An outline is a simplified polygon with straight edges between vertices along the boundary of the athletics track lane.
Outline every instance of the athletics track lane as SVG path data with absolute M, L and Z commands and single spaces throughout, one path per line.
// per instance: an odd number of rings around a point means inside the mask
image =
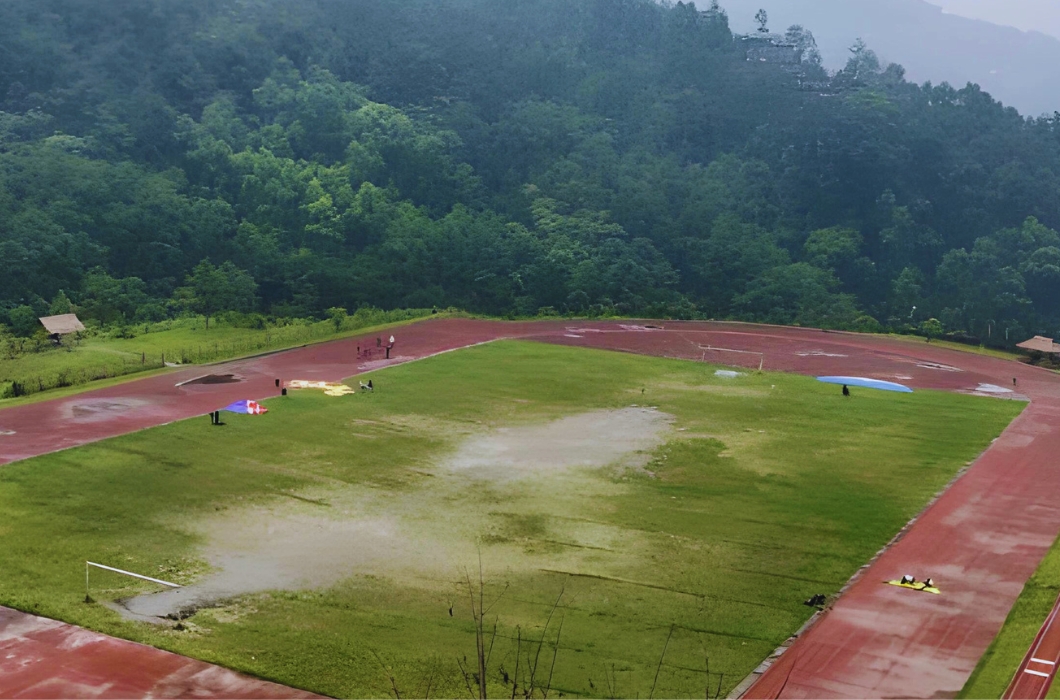
M 314 698 L 319 696 L 249 677 L 212 665 L 146 646 L 95 633 L 84 629 L 0 607 L 0 696 L 7 698 L 259 698 Z
M 1014 600 L 1060 530 L 1060 509 L 1053 505 L 1060 490 L 1060 474 L 1050 456 L 1060 452 L 1060 376 L 1014 363 L 918 343 L 813 330 L 706 323 L 665 323 L 665 331 L 629 323 L 560 321 L 517 323 L 448 319 L 423 322 L 393 330 L 398 339 L 393 364 L 498 338 L 514 338 L 696 360 L 809 374 L 852 374 L 899 381 L 917 387 L 970 392 L 983 383 L 1006 387 L 1017 377 L 1019 391 L 1034 401 L 982 458 L 861 576 L 828 614 L 772 664 L 747 697 L 942 697 L 958 692 L 1004 620 Z M 358 362 L 355 345 L 365 338 L 345 340 L 213 367 L 211 373 L 235 372 L 245 377 L 245 383 L 178 388 L 173 385 L 203 372 L 202 368 L 150 378 L 62 399 L 0 411 L 0 430 L 14 430 L 16 434 L 0 438 L 0 463 L 47 452 L 209 412 L 235 399 L 275 397 L 274 379 L 338 379 L 387 365 L 386 361 Z M 944 590 L 943 596 L 916 595 L 879 583 L 907 572 L 933 576 Z
M 1036 636 L 1003 696 L 1003 700 L 1021 699 L 1038 700 L 1045 698 L 1057 672 L 1057 665 L 1060 661 L 1060 620 L 1057 615 L 1060 611 L 1060 599 L 1058 599 L 1048 617 Z

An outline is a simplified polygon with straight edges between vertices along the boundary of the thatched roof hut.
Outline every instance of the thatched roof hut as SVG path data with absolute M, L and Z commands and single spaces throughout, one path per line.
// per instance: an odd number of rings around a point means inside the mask
M 85 327 L 80 321 L 75 314 L 64 314 L 55 316 L 43 317 L 39 319 L 49 334 L 55 336 L 59 336 L 86 331 Z

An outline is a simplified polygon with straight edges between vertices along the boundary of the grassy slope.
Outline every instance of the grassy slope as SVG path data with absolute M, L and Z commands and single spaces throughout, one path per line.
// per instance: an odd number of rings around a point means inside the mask
M 359 576 L 329 590 L 251 596 L 226 609 L 199 611 L 186 632 L 124 622 L 103 606 L 84 604 L 82 561 L 90 559 L 186 581 L 202 569 L 190 523 L 241 505 L 290 501 L 283 494 L 333 488 L 369 489 L 403 499 L 428 497 L 435 482 L 423 474 L 465 434 L 495 426 L 535 422 L 592 409 L 650 403 L 675 416 L 675 431 L 648 467 L 659 476 L 601 474 L 591 490 L 557 485 L 555 495 L 487 490 L 421 508 L 426 529 L 458 520 L 482 536 L 490 599 L 511 585 L 490 616 L 500 626 L 491 667 L 492 694 L 504 694 L 499 669 L 513 673 L 517 635 L 523 636 L 523 680 L 527 637 L 538 639 L 552 602 L 565 585 L 565 605 L 550 628 L 549 639 L 564 620 L 553 686 L 571 695 L 649 694 L 665 639 L 674 625 L 656 696 L 703 695 L 708 658 L 712 684 L 726 692 L 810 615 L 800 601 L 816 592 L 833 593 L 963 465 L 977 455 L 1023 407 L 1013 402 L 931 392 L 902 395 L 864 391 L 849 400 L 808 378 L 769 373 L 721 381 L 703 364 L 522 343 L 498 343 L 376 373 L 377 394 L 332 400 L 310 392 L 271 402 L 264 418 L 233 417 L 225 428 L 212 429 L 202 420 L 180 423 L 0 468 L 0 603 L 55 617 L 336 696 L 387 695 L 391 689 L 379 659 L 391 668 L 404 694 L 423 694 L 433 667 L 432 694 L 465 696 L 456 658 L 475 654 L 465 595 L 449 580 L 409 581 Z M 607 528 L 627 544 L 574 567 L 562 562 L 580 527 Z M 126 595 L 138 589 L 115 579 L 97 597 Z M 565 567 L 605 578 L 565 577 L 541 570 Z
M 989 347 L 983 345 L 977 346 L 947 340 L 935 339 L 930 344 L 953 350 L 1003 359 L 1017 361 L 1021 357 L 1018 353 L 1006 350 Z M 925 337 L 915 336 L 895 334 L 887 334 L 883 337 L 886 337 L 912 343 L 923 344 L 929 342 Z
M 253 354 L 342 338 L 410 323 L 421 318 L 368 325 L 358 324 L 352 316 L 338 332 L 330 321 L 268 330 L 250 329 L 212 324 L 208 331 L 202 318 L 182 319 L 157 325 L 170 327 L 139 335 L 133 338 L 91 337 L 78 344 L 71 341 L 64 347 L 48 349 L 40 353 L 26 353 L 15 359 L 0 359 L 0 391 L 13 379 L 33 386 L 38 376 L 48 385 L 62 372 L 75 379 L 80 379 L 80 373 L 124 375 L 85 383 L 78 381 L 75 386 L 49 390 L 14 399 L 0 399 L 0 408 L 72 394 L 147 375 L 139 371 L 144 354 L 148 362 L 148 372 L 157 372 L 163 355 L 167 361 L 216 362 Z
M 1034 575 L 1029 579 L 1000 632 L 979 662 L 978 666 L 961 693 L 962 698 L 996 698 L 1001 696 L 1060 594 L 1060 539 L 1053 546 Z M 1054 683 L 1048 694 L 1049 698 L 1060 698 L 1060 684 Z
M 50 387 L 59 373 L 66 373 L 71 381 L 84 382 L 83 372 L 90 377 L 106 375 L 112 377 L 139 370 L 141 365 L 141 354 L 114 347 L 114 342 L 106 338 L 90 338 L 78 344 L 70 343 L 63 347 L 49 347 L 41 352 L 27 352 L 14 359 L 0 359 L 0 385 L 19 380 L 33 390 L 38 377 Z M 158 368 L 161 359 L 156 357 L 152 365 Z

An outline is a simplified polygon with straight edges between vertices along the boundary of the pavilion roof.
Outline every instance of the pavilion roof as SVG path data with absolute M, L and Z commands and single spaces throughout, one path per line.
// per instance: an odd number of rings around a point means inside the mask
M 78 332 L 85 331 L 85 327 L 74 313 L 54 316 L 44 317 L 39 319 L 49 334 L 58 335 L 64 335 Z
M 1045 353 L 1060 353 L 1060 344 L 1055 343 L 1053 339 L 1040 336 L 1036 336 L 1033 338 L 1017 345 L 1018 348 Z

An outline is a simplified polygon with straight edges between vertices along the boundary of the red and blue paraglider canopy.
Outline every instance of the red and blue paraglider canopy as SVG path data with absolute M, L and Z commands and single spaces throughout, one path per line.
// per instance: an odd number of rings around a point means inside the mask
M 860 377 L 828 376 L 816 378 L 821 382 L 889 391 L 904 393 L 913 393 L 912 389 L 904 385 L 886 381 Z
M 242 400 L 231 404 L 220 410 L 232 413 L 250 415 L 259 415 L 267 413 L 268 409 L 262 406 L 257 402 L 249 400 Z

